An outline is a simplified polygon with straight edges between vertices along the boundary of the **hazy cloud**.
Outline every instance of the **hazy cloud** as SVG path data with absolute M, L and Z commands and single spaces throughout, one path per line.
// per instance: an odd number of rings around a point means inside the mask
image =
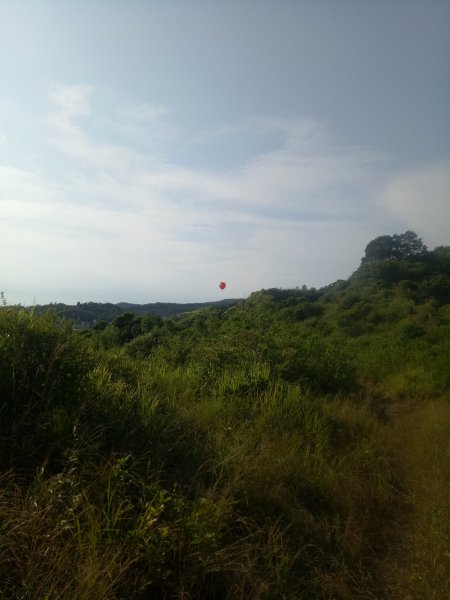
M 141 122 L 153 122 L 168 114 L 169 112 L 166 106 L 161 104 L 141 103 L 136 105 L 130 106 L 122 110 L 121 113 L 128 118 L 134 119 Z
M 450 244 L 450 162 L 441 162 L 436 164 L 421 167 L 398 175 L 390 181 L 384 193 L 384 199 L 386 207 L 395 216 L 405 229 L 412 229 L 422 235 L 430 246 Z
M 59 119 L 69 121 L 75 118 L 86 117 L 90 115 L 89 104 L 89 99 L 93 91 L 92 86 L 82 85 L 76 85 L 68 86 L 57 83 L 52 83 L 49 87 L 49 100 L 57 107 L 58 111 L 57 115 Z

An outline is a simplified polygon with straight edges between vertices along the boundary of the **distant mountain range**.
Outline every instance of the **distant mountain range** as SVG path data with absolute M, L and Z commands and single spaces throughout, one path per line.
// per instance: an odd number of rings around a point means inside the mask
M 224 300 L 199 303 L 170 303 L 161 302 L 142 304 L 137 304 L 125 302 L 115 303 L 105 303 L 89 302 L 81 303 L 79 302 L 75 305 L 69 305 L 62 303 L 52 303 L 44 305 L 37 305 L 33 308 L 37 314 L 41 314 L 50 310 L 52 310 L 62 317 L 73 320 L 79 323 L 90 325 L 100 321 L 110 322 L 119 315 L 130 312 L 136 315 L 141 315 L 148 314 L 164 318 L 204 308 L 213 307 L 226 307 L 239 303 L 242 299 L 222 299 Z

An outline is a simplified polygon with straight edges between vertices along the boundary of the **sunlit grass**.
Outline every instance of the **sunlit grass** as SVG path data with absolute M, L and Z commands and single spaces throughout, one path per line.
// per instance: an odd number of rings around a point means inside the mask
M 133 349 L 108 347 L 73 332 L 71 326 L 49 315 L 42 317 L 4 307 L 0 312 L 0 453 L 0 598 L 5 598 L 219 600 L 260 600 L 443 599 L 448 585 L 449 562 L 450 408 L 446 400 L 425 401 L 448 387 L 446 341 L 439 336 L 448 316 L 435 310 L 428 342 L 425 338 L 426 319 L 408 329 L 406 322 L 392 335 L 386 325 L 379 337 L 353 331 L 350 352 L 337 333 L 330 343 L 309 331 L 303 338 L 302 324 L 280 322 L 271 340 L 227 323 L 222 336 L 201 338 L 200 330 L 169 333 L 161 346 L 134 343 Z M 380 312 L 404 314 L 417 309 L 400 299 Z M 263 309 L 260 316 L 265 328 L 274 320 Z M 405 340 L 395 338 L 399 331 L 410 337 Z M 208 322 L 200 329 L 207 336 Z
M 395 446 L 404 472 L 405 496 L 408 512 L 399 525 L 401 533 L 401 540 L 398 546 L 388 559 L 388 571 L 392 597 L 401 600 L 446 600 L 450 595 L 450 407 L 448 400 L 441 399 L 428 402 L 424 405 L 398 416 L 390 432 L 391 443 Z

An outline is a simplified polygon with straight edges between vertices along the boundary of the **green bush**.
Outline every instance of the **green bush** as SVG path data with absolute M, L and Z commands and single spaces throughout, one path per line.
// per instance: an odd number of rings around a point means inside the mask
M 278 367 L 278 371 L 281 377 L 289 382 L 302 384 L 314 391 L 320 393 L 338 393 L 351 390 L 356 384 L 355 370 L 351 361 L 351 356 L 347 350 L 333 345 L 321 336 L 314 334 L 298 340 L 295 346 L 290 345 L 283 349 L 281 353 L 283 357 L 282 362 Z
M 87 374 L 93 363 L 93 357 L 87 342 L 74 332 L 70 323 L 59 319 L 50 313 L 40 317 L 24 310 L 2 309 L 0 316 L 0 462 L 3 468 L 17 468 L 34 465 L 46 459 L 60 455 L 67 446 L 72 435 L 73 417 L 87 389 Z

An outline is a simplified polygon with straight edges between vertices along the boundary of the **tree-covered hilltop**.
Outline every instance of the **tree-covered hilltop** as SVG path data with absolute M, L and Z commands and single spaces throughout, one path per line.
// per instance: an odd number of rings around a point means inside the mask
M 319 289 L 264 289 L 231 306 L 206 307 L 165 319 L 128 310 L 81 332 L 52 310 L 43 314 L 5 305 L 0 310 L 0 598 L 122 599 L 259 600 L 443 599 L 448 597 L 450 514 L 448 506 L 450 434 L 450 247 L 427 250 L 413 231 L 368 243 L 364 259 L 350 278 Z M 403 248 L 402 255 L 385 254 L 386 247 Z

